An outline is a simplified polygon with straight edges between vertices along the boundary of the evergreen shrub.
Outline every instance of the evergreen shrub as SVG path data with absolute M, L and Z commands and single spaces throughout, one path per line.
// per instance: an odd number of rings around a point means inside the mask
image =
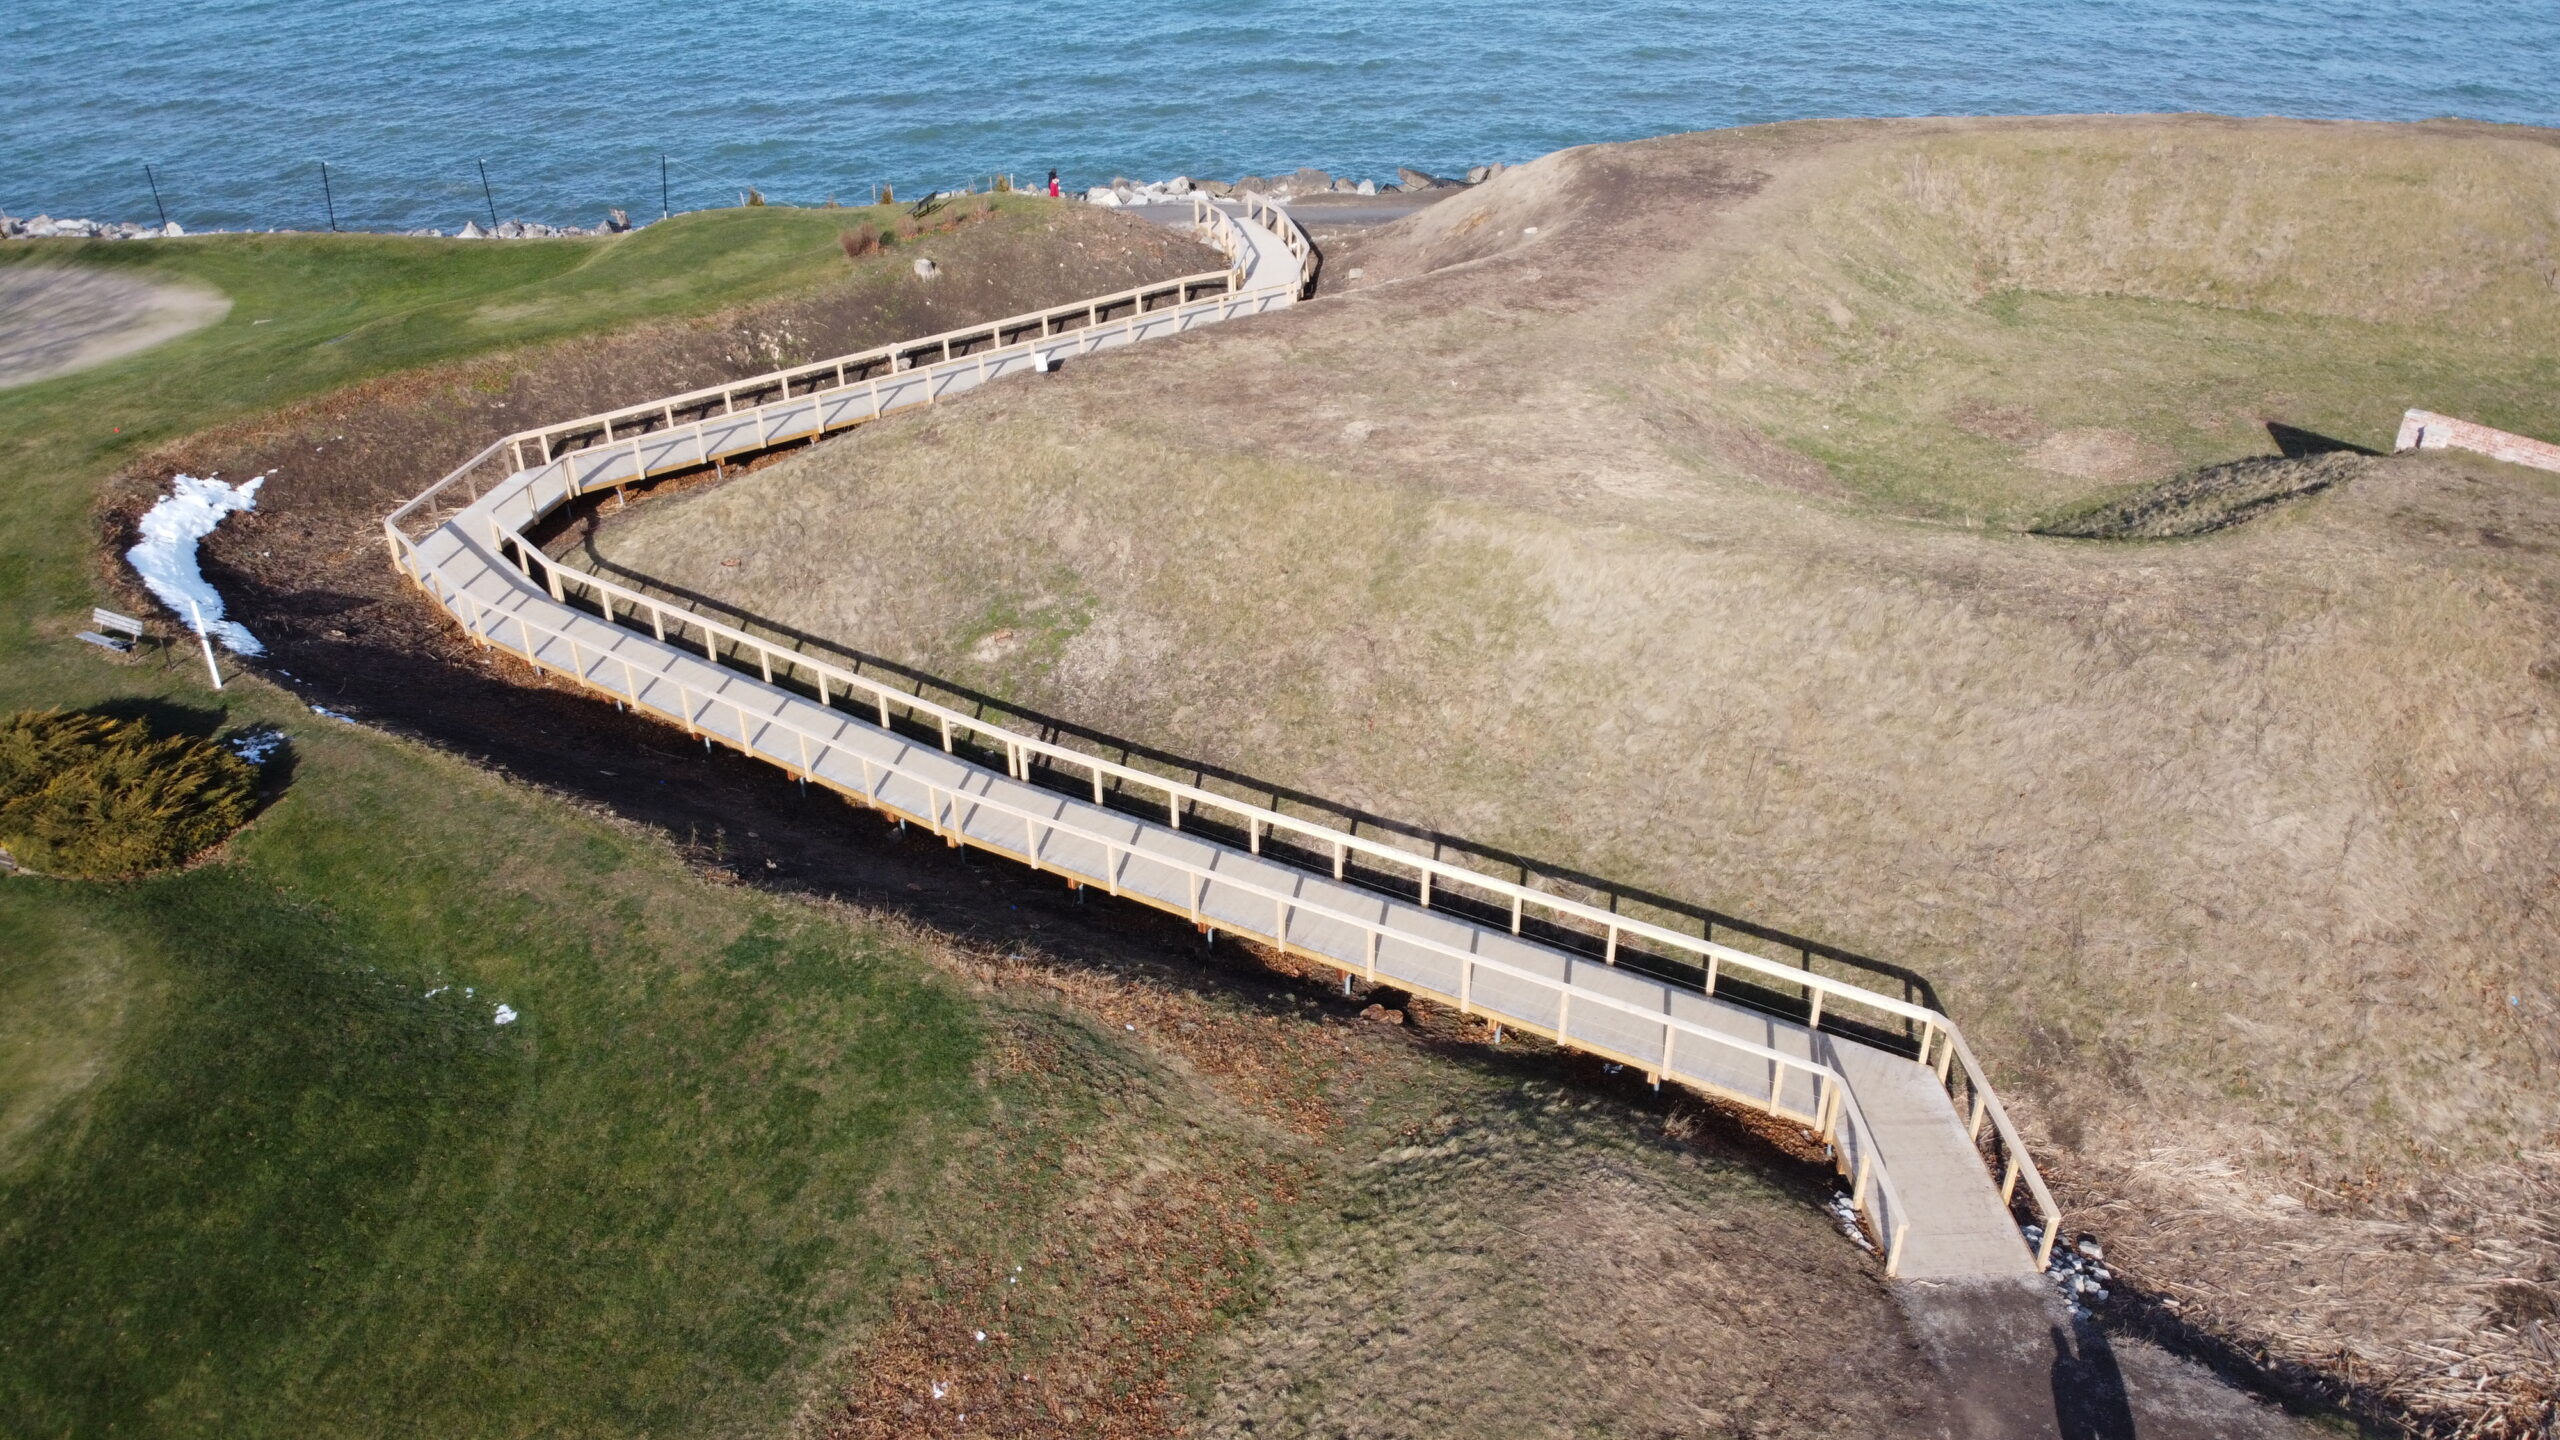
M 0 846 L 22 867 L 50 875 L 98 879 L 122 878 L 179 865 L 227 837 L 247 820 L 253 807 L 256 769 L 212 741 L 188 735 L 155 736 L 146 722 L 78 712 L 27 712 L 0 719 Z

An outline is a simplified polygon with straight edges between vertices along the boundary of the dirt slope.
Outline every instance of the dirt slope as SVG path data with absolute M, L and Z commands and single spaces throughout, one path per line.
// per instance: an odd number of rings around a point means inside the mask
M 1205 761 L 1836 941 L 1922 969 L 1974 1036 L 2078 1212 L 2122 1257 L 2124 1322 L 2189 1328 L 2424 1409 L 2478 1389 L 2450 1357 L 2484 1367 L 2519 1414 L 2548 1402 L 2548 1314 L 2560 1294 L 2560 995 L 2552 974 L 2560 490 L 2549 477 L 2451 458 L 2395 460 L 2199 540 L 2127 545 L 2017 533 L 2208 463 L 2378 437 L 2411 402 L 2550 431 L 2560 156 L 2549 135 L 2478 127 L 2064 120 L 1785 126 L 1561 153 L 1330 254 L 1333 298 L 1280 317 L 1145 348 L 874 430 L 606 525 L 603 557 L 874 652 Z

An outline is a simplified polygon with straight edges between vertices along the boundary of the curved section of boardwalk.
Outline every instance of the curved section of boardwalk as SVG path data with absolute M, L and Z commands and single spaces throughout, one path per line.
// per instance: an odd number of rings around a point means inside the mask
M 615 700 L 961 843 L 1273 945 L 1813 1128 L 1829 1145 L 1891 1273 L 1912 1279 L 2017 1274 L 2036 1267 L 2009 1207 L 2022 1178 L 2051 1244 L 2055 1207 L 1963 1038 L 1946 1016 L 1900 999 L 1161 777 L 946 709 L 549 559 L 522 532 L 575 497 L 832 432 L 1105 349 L 1292 305 L 1307 294 L 1316 260 L 1303 234 L 1276 205 L 1249 196 L 1236 214 L 1197 202 L 1193 220 L 1232 267 L 504 437 L 384 521 L 393 562 L 475 637 Z M 1678 955 L 1700 969 L 1704 983 L 1686 987 L 1616 965 L 1623 945 Z M 1736 983 L 1804 998 L 1802 1020 L 1734 999 Z M 1846 1021 L 1868 1035 L 1910 1035 L 1916 1056 L 1837 1034 Z M 1361 883 L 1361 872 L 1412 876 L 1413 899 Z M 1555 939 L 1565 932 L 1588 939 L 1596 957 Z M 1242 844 L 1202 835 L 1204 823 Z

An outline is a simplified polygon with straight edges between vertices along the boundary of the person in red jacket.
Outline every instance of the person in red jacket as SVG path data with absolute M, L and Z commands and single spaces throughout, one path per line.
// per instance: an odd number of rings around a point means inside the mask
M 1061 198 L 1062 194 L 1058 172 L 1053 168 L 1049 173 L 1046 192 L 1049 198 Z

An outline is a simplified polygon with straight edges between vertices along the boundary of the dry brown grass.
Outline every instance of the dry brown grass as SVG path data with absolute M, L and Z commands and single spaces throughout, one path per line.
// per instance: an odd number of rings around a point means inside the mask
M 2192 121 L 1779 127 L 1551 156 L 1331 260 L 1407 278 L 1278 318 L 1132 352 L 901 421 L 607 527 L 614 560 L 887 655 L 1179 752 L 1912 963 L 1939 982 L 2082 1214 L 2099 1214 L 2133 1278 L 2187 1296 L 2225 1332 L 2319 1366 L 2352 1352 L 2379 1389 L 2432 1395 L 2452 1373 L 2436 1343 L 2511 1381 L 2547 1364 L 2502 1286 L 2560 1294 L 2560 1257 L 2538 1219 L 2496 1251 L 2389 1242 L 2459 1193 L 2535 1214 L 2560 1118 L 2560 991 L 2555 991 L 2560 497 L 2549 477 L 2453 459 L 2392 460 L 2317 498 L 2208 539 L 2123 549 L 1897 518 L 2036 514 L 2096 499 L 2155 463 L 2263 454 L 2262 418 L 2385 432 L 2419 377 L 2504 396 L 2548 361 L 2533 339 L 2483 349 L 2502 315 L 2533 315 L 2557 153 L 2536 133 Z M 2190 375 L 2239 341 L 2292 367 L 2197 423 Z M 2244 1239 L 2281 1211 L 2287 1251 L 2354 1277 L 2306 1310 Z M 1907 470 L 1803 438 L 1820 417 L 1909 441 Z M 1761 320 L 1709 305 L 1752 276 L 1775 276 Z M 2191 173 L 2212 182 L 2182 209 L 2160 187 Z M 1806 289 L 1840 275 L 1845 323 Z M 2391 187 L 2425 198 L 2372 218 Z

